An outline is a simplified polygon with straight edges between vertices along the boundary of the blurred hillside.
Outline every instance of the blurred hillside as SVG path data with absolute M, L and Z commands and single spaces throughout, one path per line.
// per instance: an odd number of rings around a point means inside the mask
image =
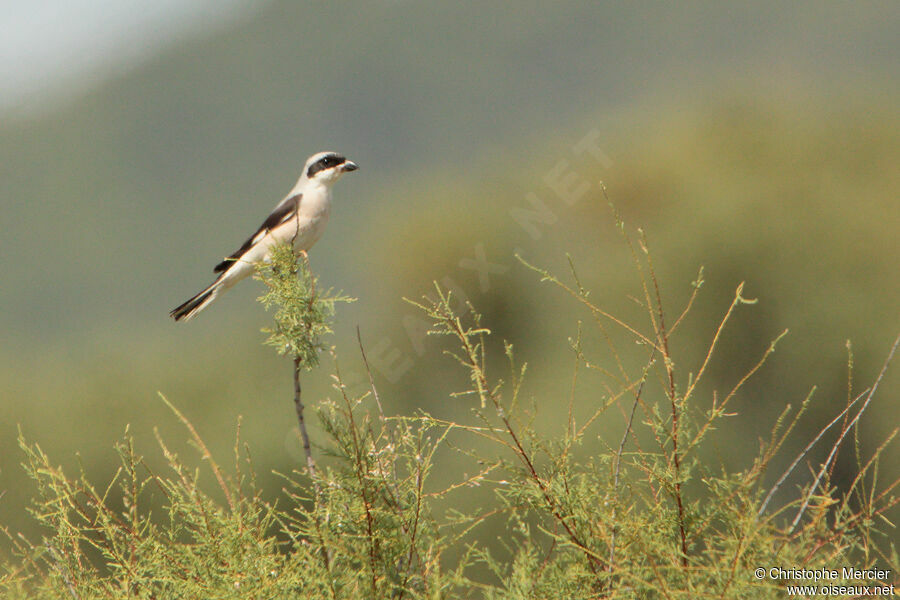
M 737 464 L 786 402 L 797 403 L 818 383 L 812 431 L 846 401 L 846 339 L 853 340 L 858 391 L 871 382 L 900 326 L 900 206 L 900 123 L 896 72 L 896 5 L 792 5 L 775 11 L 770 3 L 714 11 L 705 6 L 556 4 L 551 11 L 534 2 L 515 12 L 498 3 L 471 8 L 400 2 L 344 4 L 276 2 L 227 33 L 175 46 L 152 62 L 41 120 L 0 122 L 0 183 L 4 200 L 0 388 L 0 522 L 17 526 L 28 490 L 17 466 L 16 425 L 60 462 L 79 452 L 86 468 L 102 480 L 113 461 L 110 445 L 128 423 L 149 449 L 154 426 L 170 441 L 186 437 L 155 396 L 161 390 L 195 422 L 216 453 L 230 451 L 237 415 L 261 473 L 296 465 L 288 365 L 259 345 L 266 316 L 255 302 L 259 284 L 245 283 L 187 326 L 172 324 L 166 312 L 207 283 L 216 260 L 235 248 L 292 184 L 306 155 L 323 148 L 341 150 L 363 167 L 339 184 L 330 228 L 311 256 L 323 282 L 360 299 L 338 310 L 336 343 L 348 376 L 362 379 L 354 331 L 359 325 L 389 410 L 406 413 L 419 408 L 464 419 L 465 406 L 447 398 L 459 377 L 401 297 L 420 297 L 435 279 L 453 285 L 485 313 L 485 322 L 530 363 L 528 390 L 552 427 L 572 374 L 567 339 L 590 317 L 513 260 L 514 251 L 565 276 L 570 252 L 584 284 L 608 310 L 648 327 L 629 296 L 641 296 L 630 257 L 597 182 L 603 180 L 627 227 L 646 229 L 670 314 L 677 315 L 702 264 L 707 282 L 678 343 L 685 363 L 697 363 L 741 280 L 759 304 L 742 310 L 725 336 L 706 397 L 748 369 L 783 328 L 792 329 L 764 371 L 738 398 L 735 409 L 758 418 L 758 432 L 744 421 L 722 437 L 723 459 Z M 877 444 L 898 420 L 896 367 L 864 424 L 866 439 Z M 328 394 L 327 360 L 305 388 L 310 399 Z M 569 176 L 587 187 L 578 194 L 559 182 Z M 614 417 L 608 431 L 620 435 L 622 423 Z M 596 343 L 594 360 L 611 360 Z M 580 411 L 598 400 L 585 393 Z

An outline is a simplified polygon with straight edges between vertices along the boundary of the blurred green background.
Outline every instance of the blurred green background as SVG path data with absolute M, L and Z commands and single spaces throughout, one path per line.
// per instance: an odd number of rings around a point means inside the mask
M 144 453 L 156 457 L 154 427 L 175 446 L 187 433 L 156 397 L 161 391 L 186 413 L 217 456 L 227 463 L 239 414 L 263 483 L 275 497 L 280 483 L 269 474 L 299 465 L 289 363 L 260 344 L 268 317 L 256 302 L 261 284 L 247 281 L 188 324 L 174 324 L 166 312 L 210 282 L 212 266 L 241 242 L 292 185 L 307 155 L 326 148 L 341 151 L 363 168 L 337 185 L 330 228 L 310 256 L 323 282 L 360 300 L 338 308 L 335 340 L 343 372 L 357 391 L 364 378 L 355 337 L 359 325 L 387 411 L 407 414 L 419 408 L 447 417 L 468 419 L 467 401 L 447 397 L 466 384 L 461 373 L 421 331 L 422 322 L 402 297 L 419 298 L 436 279 L 460 291 L 485 314 L 485 323 L 530 363 L 527 388 L 549 432 L 562 423 L 573 363 L 567 341 L 582 319 L 586 338 L 599 336 L 588 315 L 515 261 L 514 251 L 565 276 L 570 252 L 595 302 L 646 328 L 646 318 L 629 298 L 641 294 L 633 265 L 598 183 L 602 180 L 627 226 L 647 231 L 670 320 L 679 313 L 701 264 L 707 279 L 692 315 L 675 340 L 676 361 L 694 372 L 739 282 L 758 304 L 739 310 L 723 339 L 700 403 L 734 384 L 785 327 L 791 330 L 767 366 L 734 401 L 741 416 L 717 441 L 722 461 L 745 466 L 785 403 L 798 403 L 815 383 L 817 402 L 796 441 L 805 441 L 847 402 L 846 340 L 853 340 L 856 391 L 870 385 L 900 327 L 900 116 L 897 111 L 900 10 L 897 3 L 537 3 L 384 1 L 231 3 L 227 20 L 210 7 L 190 20 L 178 9 L 126 28 L 94 2 L 98 30 L 122 31 L 94 70 L 47 72 L 46 90 L 7 100 L 0 115 L 0 187 L 3 205 L 0 305 L 0 522 L 33 534 L 23 515 L 31 490 L 18 465 L 17 428 L 70 469 L 80 461 L 95 480 L 107 481 L 116 468 L 112 445 L 129 423 Z M 871 451 L 899 422 L 897 364 L 863 422 L 864 450 Z M 332 394 L 327 361 L 304 381 L 308 402 Z M 579 415 L 600 401 L 597 383 L 585 375 L 578 388 Z M 37 32 L 7 62 L 48 49 Z M 624 422 L 614 409 L 600 429 L 617 441 Z M 613 364 L 602 343 L 590 343 L 594 362 Z

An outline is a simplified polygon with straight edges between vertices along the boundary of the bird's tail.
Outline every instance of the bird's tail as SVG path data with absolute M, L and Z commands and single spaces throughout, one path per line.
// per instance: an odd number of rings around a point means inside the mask
M 168 314 L 176 321 L 188 321 L 208 305 L 215 300 L 222 288 L 222 278 L 220 277 L 208 287 L 174 309 Z

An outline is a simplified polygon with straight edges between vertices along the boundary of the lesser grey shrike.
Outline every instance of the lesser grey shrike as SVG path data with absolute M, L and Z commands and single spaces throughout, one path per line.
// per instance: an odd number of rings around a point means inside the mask
M 295 252 L 308 251 L 322 235 L 329 216 L 333 184 L 345 173 L 359 169 L 357 165 L 336 152 L 319 152 L 308 159 L 301 175 L 294 187 L 239 249 L 215 266 L 214 271 L 218 276 L 209 286 L 170 312 L 175 321 L 189 320 L 215 300 L 219 295 L 253 273 L 258 263 L 268 261 L 273 247 L 281 243 L 292 243 Z

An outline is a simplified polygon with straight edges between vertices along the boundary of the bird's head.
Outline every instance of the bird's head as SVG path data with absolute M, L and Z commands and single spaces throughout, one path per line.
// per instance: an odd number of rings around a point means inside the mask
M 358 166 L 353 162 L 346 159 L 343 155 L 333 152 L 320 152 L 310 157 L 307 161 L 304 168 L 303 177 L 307 180 L 327 185 L 330 185 L 337 181 L 344 173 L 357 170 Z

